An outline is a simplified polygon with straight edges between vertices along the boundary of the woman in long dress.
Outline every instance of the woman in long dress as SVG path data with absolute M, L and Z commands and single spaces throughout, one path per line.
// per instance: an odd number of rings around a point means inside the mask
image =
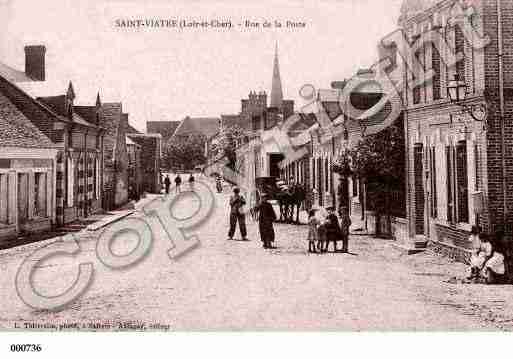
M 259 230 L 264 249 L 269 249 L 273 248 L 273 244 L 275 240 L 275 234 L 273 224 L 276 220 L 276 215 L 274 210 L 272 206 L 268 201 L 269 198 L 267 194 L 262 195 L 262 200 L 259 206 Z

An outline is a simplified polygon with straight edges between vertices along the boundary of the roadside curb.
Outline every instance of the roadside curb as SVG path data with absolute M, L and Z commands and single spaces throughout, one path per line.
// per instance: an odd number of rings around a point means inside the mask
M 111 224 L 129 216 L 136 212 L 134 211 L 130 211 L 122 213 L 116 214 L 115 214 L 92 224 L 87 226 L 86 229 L 88 231 L 96 231 L 105 227 Z

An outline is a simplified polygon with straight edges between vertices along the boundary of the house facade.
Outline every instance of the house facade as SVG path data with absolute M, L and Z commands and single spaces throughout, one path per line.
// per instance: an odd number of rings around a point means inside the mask
M 112 210 L 127 204 L 129 199 L 129 159 L 126 140 L 126 125 L 121 103 L 117 102 L 113 103 L 100 103 L 100 109 L 102 121 L 102 125 L 105 129 L 104 144 L 104 156 L 103 189 L 105 194 L 103 200 L 103 207 L 107 210 Z
M 7 99 L 42 133 L 55 145 L 58 150 L 56 161 L 55 187 L 56 207 L 56 224 L 61 225 L 89 215 L 101 209 L 102 200 L 103 140 L 103 130 L 99 123 L 98 106 L 89 106 L 94 115 L 86 120 L 76 111 L 74 104 L 75 95 L 73 87 L 70 82 L 68 89 L 63 95 L 48 97 L 35 98 L 23 88 L 27 86 L 27 81 L 23 79 L 5 76 L 0 76 L 0 90 Z M 27 46 L 25 50 L 26 58 L 26 78 L 43 81 L 45 70 L 45 57 L 46 49 L 42 46 Z M 15 84 L 14 80 L 21 81 Z
M 140 190 L 141 194 L 145 192 L 150 193 L 160 193 L 163 187 L 161 170 L 162 156 L 162 136 L 159 134 L 150 134 L 136 133 L 132 132 L 127 134 L 127 137 L 134 143 L 140 146 L 140 165 L 139 170 L 142 177 Z
M 449 53 L 439 53 L 440 48 L 433 43 L 422 44 L 415 55 L 420 59 L 426 69 L 432 69 L 435 74 L 432 80 L 417 86 L 412 85 L 416 73 L 406 74 L 408 84 L 405 88 L 407 148 L 409 238 L 424 238 L 443 251 L 447 251 L 457 258 L 468 257 L 469 244 L 467 239 L 472 226 L 479 225 L 488 233 L 501 229 L 511 236 L 513 188 L 513 154 L 510 147 L 513 142 L 510 118 L 513 112 L 513 84 L 512 79 L 513 45 L 508 39 L 513 30 L 513 24 L 510 20 L 513 9 L 513 3 L 506 1 L 475 0 L 469 6 L 466 2 L 444 1 L 436 3 L 426 1 L 415 4 L 411 1 L 404 1 L 399 24 L 412 42 L 421 41 L 423 32 L 436 30 L 449 46 L 444 49 Z M 450 100 L 448 86 L 455 76 L 466 86 L 466 98 L 456 105 Z M 451 53 L 461 53 L 461 57 L 453 66 L 442 60 L 451 57 Z M 481 38 L 480 34 L 486 34 L 491 41 L 484 48 L 477 46 Z M 448 21 L 459 16 L 463 10 L 468 21 Z M 486 107 L 486 114 L 471 112 L 473 108 Z
M 58 149 L 56 145 L 29 120 L 0 90 L 0 232 L 0 247 L 7 246 L 9 241 L 21 235 L 40 232 L 49 229 L 56 224 L 56 174 Z

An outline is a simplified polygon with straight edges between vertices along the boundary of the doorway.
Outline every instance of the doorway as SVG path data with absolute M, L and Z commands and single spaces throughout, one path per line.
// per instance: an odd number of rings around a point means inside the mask
M 28 173 L 18 173 L 18 189 L 17 187 L 18 195 L 18 220 L 19 224 L 23 224 L 27 222 L 29 217 L 29 198 Z
M 276 154 L 269 154 L 269 176 L 272 177 L 279 178 L 280 176 L 280 170 L 279 163 L 284 159 L 284 155 L 280 153 Z

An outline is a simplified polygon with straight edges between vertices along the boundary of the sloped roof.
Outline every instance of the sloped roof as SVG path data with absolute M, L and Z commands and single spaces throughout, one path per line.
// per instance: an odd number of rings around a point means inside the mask
M 79 116 L 87 121 L 92 124 L 96 124 L 96 113 L 97 109 L 96 106 L 73 106 L 74 110 Z
M 180 124 L 177 128 L 173 136 L 186 136 L 192 134 L 201 134 L 208 138 L 209 138 L 215 135 L 219 132 L 220 118 L 214 117 L 198 117 L 194 118 L 190 117 L 186 117 Z
M 141 145 L 135 142 L 127 135 L 126 138 L 126 145 L 129 146 L 141 147 Z
M 9 81 L 14 82 L 29 82 L 34 81 L 29 77 L 23 72 L 15 69 L 1 62 L 0 63 L 0 75 Z
M 41 101 L 40 102 L 47 106 L 57 114 L 59 118 L 69 122 L 65 109 L 65 95 L 60 95 L 58 96 L 39 97 L 35 100 Z M 72 121 L 81 125 L 89 127 L 96 127 L 92 122 L 87 121 L 83 118 L 74 110 L 72 117 Z
M 180 125 L 180 121 L 148 121 L 146 125 L 147 127 L 147 133 L 156 133 L 161 134 L 164 139 L 168 139 L 172 137 L 176 129 Z
M 1 93 L 0 94 L 0 146 L 11 147 L 44 148 L 56 148 L 57 146 L 30 121 L 10 100 Z
M 141 134 L 141 132 L 139 131 L 131 125 L 128 123 L 126 130 L 126 133 L 129 134 Z
M 226 127 L 231 127 L 237 125 L 242 127 L 243 126 L 242 119 L 241 115 L 237 114 L 231 114 L 227 115 L 221 115 L 221 121 L 223 126 Z

